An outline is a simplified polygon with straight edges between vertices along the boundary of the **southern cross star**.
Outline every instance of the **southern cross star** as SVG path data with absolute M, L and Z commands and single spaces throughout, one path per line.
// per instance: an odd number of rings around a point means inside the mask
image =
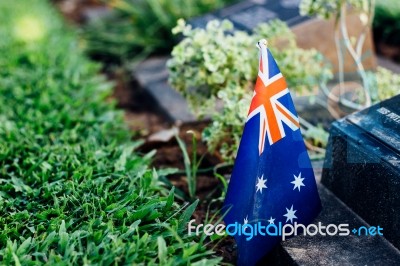
M 305 186 L 303 182 L 303 180 L 306 178 L 301 178 L 301 171 L 298 176 L 294 175 L 293 175 L 295 179 L 290 183 L 294 184 L 294 186 L 293 190 L 295 190 L 297 187 L 299 191 L 300 191 L 301 186 Z
M 270 223 L 268 224 L 274 224 L 275 219 L 273 217 L 272 219 L 272 215 L 269 220 L 266 220 Z
M 293 223 L 293 219 L 297 219 L 297 216 L 295 216 L 295 212 L 297 212 L 297 210 L 293 210 L 293 204 L 290 209 L 286 208 L 287 213 L 284 215 L 283 216 L 287 217 L 286 222 L 288 222 L 290 220 L 291 223 Z
M 260 191 L 260 193 L 262 193 L 262 189 L 264 188 L 268 188 L 267 187 L 265 183 L 267 182 L 267 179 L 264 179 L 262 174 L 261 178 L 259 178 L 257 177 L 258 180 L 256 186 L 257 189 L 256 192 Z

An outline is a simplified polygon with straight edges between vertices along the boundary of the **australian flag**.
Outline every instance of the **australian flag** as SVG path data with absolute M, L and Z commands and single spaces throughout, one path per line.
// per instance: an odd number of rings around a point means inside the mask
M 266 40 L 259 40 L 258 45 L 260 50 L 258 75 L 251 104 L 224 204 L 225 209 L 229 210 L 224 218 L 225 224 L 255 224 L 260 222 L 264 225 L 294 223 L 306 225 L 312 222 L 320 211 L 321 205 L 311 164 L 300 130 L 299 120 L 285 80 L 267 46 Z M 281 240 L 279 236 L 258 235 L 247 241 L 245 236 L 236 234 L 235 238 L 238 248 L 238 265 L 254 265 L 274 247 Z

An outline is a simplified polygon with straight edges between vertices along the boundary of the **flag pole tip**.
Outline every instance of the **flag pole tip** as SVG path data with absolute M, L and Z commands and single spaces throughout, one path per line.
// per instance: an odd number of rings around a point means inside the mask
M 256 46 L 261 49 L 263 47 L 267 48 L 268 46 L 268 41 L 265 39 L 261 39 L 258 41 Z

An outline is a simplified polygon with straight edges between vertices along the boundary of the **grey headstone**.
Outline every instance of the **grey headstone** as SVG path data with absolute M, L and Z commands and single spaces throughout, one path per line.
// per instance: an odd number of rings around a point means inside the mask
M 186 102 L 185 99 L 168 84 L 168 72 L 166 67 L 166 63 L 169 57 L 156 57 L 145 60 L 135 68 L 134 75 L 140 84 L 155 100 L 161 109 L 162 109 L 163 115 L 170 119 L 171 122 L 181 121 L 182 122 L 190 122 L 196 120 L 190 111 Z

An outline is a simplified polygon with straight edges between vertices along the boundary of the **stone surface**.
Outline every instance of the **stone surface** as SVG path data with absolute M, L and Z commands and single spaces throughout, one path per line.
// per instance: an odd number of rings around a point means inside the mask
M 384 228 L 385 235 L 396 247 L 400 249 L 400 233 L 398 229 L 400 225 L 400 107 L 400 95 L 396 97 L 353 115 L 347 117 L 336 122 L 332 125 L 322 177 L 322 183 L 326 186 L 358 214 L 369 223 L 379 225 Z
M 259 265 L 345 265 L 400 265 L 400 252 L 382 236 L 359 236 L 351 233 L 347 236 L 323 236 L 319 235 L 313 236 L 298 236 L 285 241 L 273 252 Z M 326 188 L 320 184 L 319 191 L 323 207 L 322 211 L 313 224 L 320 222 L 324 225 L 333 224 L 337 225 L 342 223 L 349 224 L 349 229 L 357 228 L 361 226 L 370 226 L 358 216 Z
M 113 12 L 109 8 L 102 6 L 99 6 L 95 7 L 85 8 L 82 12 L 82 16 L 83 22 L 87 23 L 92 22 L 96 22 L 107 17 L 111 16 Z
M 378 65 L 379 65 L 389 70 L 390 70 L 395 73 L 400 73 L 400 65 L 395 63 L 395 62 L 389 59 L 379 56 L 377 58 Z
M 164 129 L 150 135 L 147 139 L 147 141 L 152 142 L 168 142 L 172 139 L 177 135 L 179 134 L 179 130 L 176 126 L 173 127 L 169 129 Z
M 168 83 L 168 72 L 166 67 L 166 63 L 169 57 L 155 57 L 144 61 L 135 68 L 134 75 L 142 87 L 155 99 L 159 106 L 163 115 L 172 122 L 182 121 L 183 122 L 190 122 L 196 120 L 189 110 L 187 103 L 183 97 L 179 93 L 172 89 Z

